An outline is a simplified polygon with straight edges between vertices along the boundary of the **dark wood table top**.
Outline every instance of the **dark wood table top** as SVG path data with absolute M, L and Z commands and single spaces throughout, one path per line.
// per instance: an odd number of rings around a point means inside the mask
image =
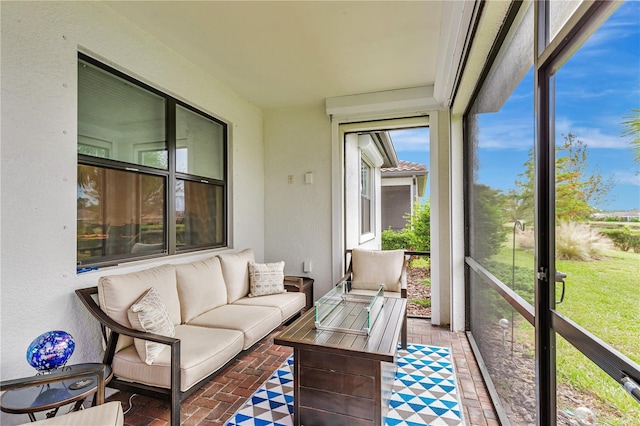
M 406 313 L 407 301 L 401 298 L 385 298 L 385 302 L 380 315 L 371 331 L 369 336 L 346 332 L 319 330 L 315 329 L 314 308 L 308 311 L 274 338 L 276 344 L 300 349 L 317 350 L 321 347 L 323 351 L 348 356 L 355 356 L 387 362 L 394 362 L 399 336 Z

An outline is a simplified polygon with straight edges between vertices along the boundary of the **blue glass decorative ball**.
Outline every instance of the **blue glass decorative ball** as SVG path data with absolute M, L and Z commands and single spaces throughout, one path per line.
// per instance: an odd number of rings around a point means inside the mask
M 65 365 L 75 348 L 75 343 L 72 336 L 68 332 L 57 330 L 43 333 L 32 341 L 27 350 L 26 354 L 26 358 L 29 364 L 39 371 L 46 371 L 55 369 Z

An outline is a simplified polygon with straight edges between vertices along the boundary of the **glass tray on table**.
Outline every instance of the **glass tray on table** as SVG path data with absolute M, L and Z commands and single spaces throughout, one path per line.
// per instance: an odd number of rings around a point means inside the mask
M 384 303 L 384 285 L 380 284 L 379 289 L 370 295 L 351 292 L 351 283 L 346 281 L 338 284 L 316 302 L 314 307 L 315 313 L 315 328 L 321 330 L 338 331 L 365 335 L 369 335 L 382 310 Z

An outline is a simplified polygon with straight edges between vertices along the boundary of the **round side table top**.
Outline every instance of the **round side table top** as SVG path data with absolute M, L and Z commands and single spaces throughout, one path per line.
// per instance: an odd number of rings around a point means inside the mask
M 42 411 L 54 409 L 83 399 L 96 391 L 97 385 L 97 378 L 89 373 L 86 378 L 65 380 L 45 385 L 39 385 L 13 390 L 6 391 L 2 396 L 0 403 L 0 409 L 5 412 L 16 414 L 32 413 Z M 84 363 L 64 367 L 65 370 L 70 369 L 77 369 L 94 365 L 100 365 L 97 363 Z M 108 383 L 112 377 L 112 371 L 110 367 L 106 365 L 105 379 L 105 383 Z

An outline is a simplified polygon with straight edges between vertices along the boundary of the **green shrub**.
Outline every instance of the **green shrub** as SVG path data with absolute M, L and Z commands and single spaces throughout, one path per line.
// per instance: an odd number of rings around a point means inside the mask
M 411 249 L 417 251 L 430 251 L 430 200 L 427 200 L 424 204 L 416 203 L 414 204 L 413 215 L 409 217 L 409 226 L 403 231 L 408 233 L 411 236 L 409 241 Z
M 632 233 L 629 227 L 626 226 L 622 228 L 612 229 L 602 229 L 599 233 L 609 238 L 613 243 L 616 248 L 623 251 L 627 251 L 631 249 L 635 252 L 640 252 L 640 235 Z
M 392 250 L 401 249 L 408 250 L 411 246 L 410 242 L 411 240 L 411 235 L 405 230 L 398 232 L 394 231 L 390 228 L 383 231 L 381 237 L 381 242 L 382 250 Z
M 473 205 L 474 209 L 473 222 L 471 228 L 471 240 L 472 256 L 478 259 L 487 259 L 498 253 L 502 244 L 505 240 L 508 230 L 504 226 L 505 198 L 501 192 L 483 184 L 475 184 L 473 187 Z
M 396 232 L 389 228 L 381 233 L 381 245 L 383 250 L 389 250 L 400 249 L 416 251 L 430 251 L 430 203 L 428 199 L 425 204 L 415 203 L 414 205 L 413 214 L 407 216 L 408 222 L 405 228 L 401 231 Z

